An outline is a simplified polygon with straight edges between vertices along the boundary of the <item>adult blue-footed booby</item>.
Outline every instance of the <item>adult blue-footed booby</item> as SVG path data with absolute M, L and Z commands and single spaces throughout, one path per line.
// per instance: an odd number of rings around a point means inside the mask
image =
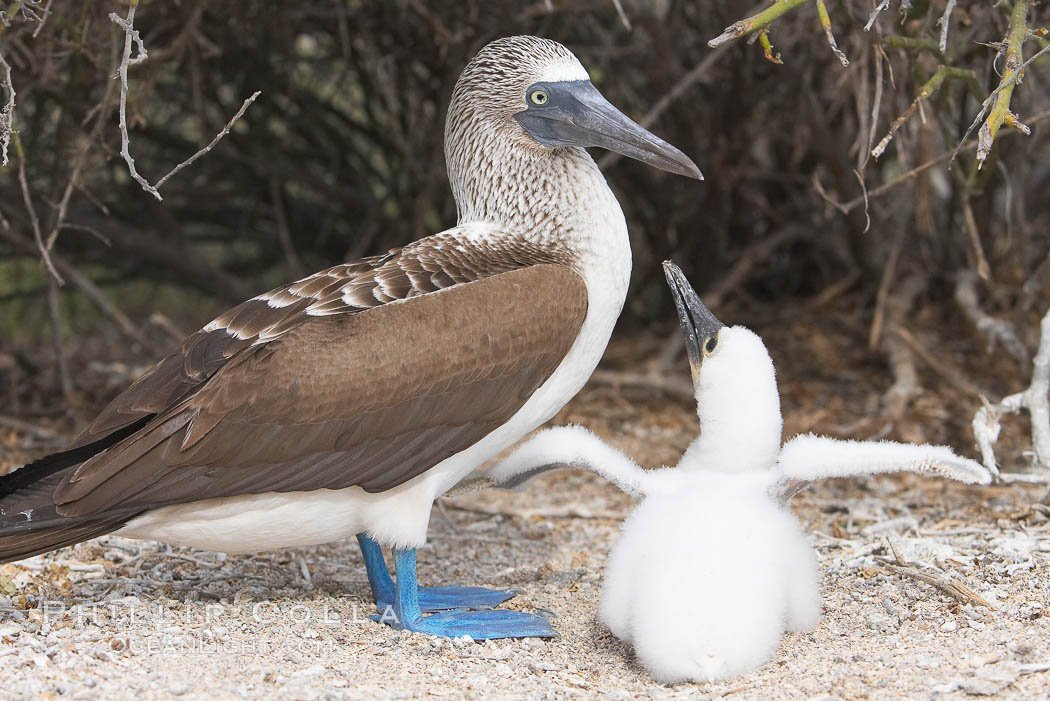
M 600 617 L 615 635 L 632 644 L 639 660 L 659 682 L 712 681 L 749 671 L 773 655 L 783 632 L 812 628 L 821 612 L 816 559 L 812 547 L 786 505 L 793 495 L 814 480 L 906 470 L 952 478 L 968 483 L 989 484 L 992 475 L 977 462 L 957 456 L 948 447 L 897 443 L 844 441 L 813 435 L 797 436 L 781 446 L 782 418 L 773 364 L 760 337 L 742 326 L 725 326 L 706 307 L 675 264 L 664 264 L 684 333 L 702 430 L 673 468 L 646 470 L 578 425 L 547 429 L 515 449 L 509 456 L 472 483 L 510 487 L 555 467 L 574 467 L 596 472 L 643 501 L 629 517 L 610 553 L 603 579 Z
M 234 553 L 328 542 L 358 534 L 377 605 L 397 627 L 443 635 L 489 638 L 553 634 L 545 618 L 514 611 L 485 610 L 514 594 L 473 588 L 423 589 L 416 584 L 415 549 L 425 542 L 432 502 L 472 470 L 554 415 L 583 386 L 602 354 L 624 301 L 632 264 L 625 221 L 616 199 L 584 147 L 604 147 L 674 173 L 703 178 L 690 158 L 629 120 L 602 97 L 573 53 L 553 41 L 522 36 L 492 41 L 468 64 L 455 86 L 445 128 L 446 163 L 459 218 L 457 226 L 383 255 L 346 263 L 253 298 L 211 321 L 110 403 L 67 451 L 45 457 L 0 479 L 0 561 L 13 561 L 109 532 Z M 380 546 L 392 546 L 398 579 L 390 579 Z

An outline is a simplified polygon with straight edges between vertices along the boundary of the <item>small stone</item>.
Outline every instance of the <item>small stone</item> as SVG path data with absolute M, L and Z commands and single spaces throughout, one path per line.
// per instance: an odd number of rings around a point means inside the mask
M 942 632 L 953 632 L 957 629 L 958 625 L 956 621 L 953 619 L 946 622 L 940 626 L 939 630 Z

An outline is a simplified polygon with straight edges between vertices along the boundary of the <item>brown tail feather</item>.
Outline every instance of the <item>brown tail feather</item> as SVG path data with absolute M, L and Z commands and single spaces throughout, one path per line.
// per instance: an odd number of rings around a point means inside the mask
M 138 511 L 125 511 L 80 517 L 68 517 L 60 515 L 52 497 L 55 486 L 63 479 L 66 469 L 46 476 L 18 489 L 12 493 L 0 496 L 0 563 L 14 561 L 76 543 L 114 531 L 136 515 Z
M 27 530 L 20 533 L 0 535 L 0 563 L 17 561 L 66 546 L 71 545 L 112 532 L 120 528 L 131 516 L 119 518 L 84 520 L 80 521 L 74 520 L 67 524 Z

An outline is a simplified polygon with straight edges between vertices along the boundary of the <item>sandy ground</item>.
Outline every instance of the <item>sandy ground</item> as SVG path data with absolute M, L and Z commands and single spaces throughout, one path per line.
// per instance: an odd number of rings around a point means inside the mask
M 0 681 L 6 699 L 70 696 L 79 699 L 200 697 L 219 698 L 407 698 L 421 696 L 480 698 L 647 697 L 810 698 L 963 698 L 977 694 L 1019 699 L 1046 697 L 1050 686 L 1050 599 L 1045 571 L 1050 555 L 1050 523 L 1038 501 L 1042 488 L 1015 486 L 972 488 L 908 475 L 824 483 L 796 498 L 794 506 L 816 549 L 822 574 L 823 618 L 813 632 L 786 635 L 773 661 L 751 674 L 718 684 L 656 685 L 596 619 L 605 556 L 633 502 L 592 474 L 562 473 L 542 477 L 520 492 L 483 492 L 447 501 L 433 513 L 430 544 L 420 552 L 420 580 L 429 584 L 462 583 L 519 589 L 510 607 L 552 613 L 561 639 L 472 643 L 397 632 L 371 621 L 367 581 L 355 542 L 247 556 L 231 556 L 108 537 L 0 568 Z M 606 396 L 578 401 L 562 418 L 606 417 L 593 428 L 650 465 L 674 461 L 695 430 L 687 407 L 676 405 L 649 412 L 627 402 L 611 409 Z M 915 577 L 890 571 L 891 545 L 916 571 L 961 584 L 977 596 L 957 598 Z

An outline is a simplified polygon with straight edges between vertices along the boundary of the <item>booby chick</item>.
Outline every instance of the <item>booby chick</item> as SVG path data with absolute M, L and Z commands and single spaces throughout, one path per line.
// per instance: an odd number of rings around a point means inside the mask
M 445 152 L 458 226 L 384 254 L 342 264 L 253 298 L 211 321 L 111 402 L 67 450 L 44 458 L 0 478 L 0 562 L 16 560 L 108 533 L 229 552 L 248 552 L 329 542 L 357 534 L 377 608 L 394 626 L 438 635 L 489 638 L 553 635 L 545 617 L 490 609 L 515 593 L 468 587 L 423 588 L 416 583 L 416 548 L 424 544 L 433 501 L 471 471 L 553 416 L 583 385 L 602 355 L 624 301 L 632 265 L 627 228 L 619 204 L 585 147 L 600 146 L 674 173 L 703 179 L 687 156 L 631 121 L 602 97 L 573 53 L 554 41 L 520 35 L 488 43 L 467 65 L 454 88 L 445 126 Z M 392 546 L 397 582 L 387 571 L 381 546 Z
M 575 426 L 548 429 L 521 445 L 509 457 L 473 481 L 479 486 L 513 487 L 550 468 L 569 467 L 594 471 L 643 501 L 626 521 L 607 561 L 599 614 L 612 633 L 633 645 L 639 662 L 660 682 L 714 681 L 750 671 L 771 658 L 784 631 L 803 631 L 816 625 L 821 611 L 815 553 L 786 502 L 813 480 L 907 470 L 985 485 L 992 479 L 986 468 L 941 446 L 835 440 L 824 436 L 800 435 L 781 446 L 782 418 L 773 364 L 760 337 L 742 326 L 726 327 L 706 308 L 676 265 L 664 264 L 685 336 L 702 432 L 684 453 L 677 467 L 648 471 L 583 428 Z

